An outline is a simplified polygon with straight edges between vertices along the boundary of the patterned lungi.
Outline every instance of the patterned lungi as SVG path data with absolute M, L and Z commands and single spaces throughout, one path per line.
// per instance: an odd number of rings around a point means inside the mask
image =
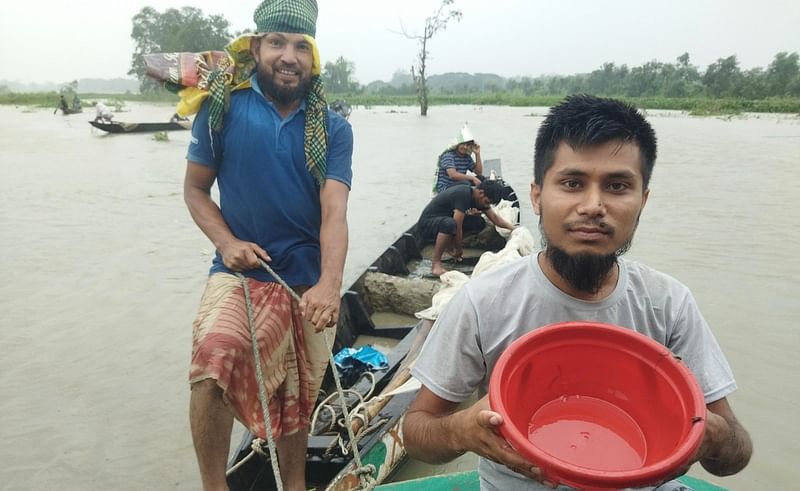
M 303 321 L 297 303 L 280 284 L 248 279 L 263 377 L 265 383 L 273 434 L 275 438 L 307 428 L 328 362 L 334 335 L 334 329 L 326 329 L 317 334 L 310 323 Z M 223 391 L 223 399 L 238 420 L 257 436 L 266 439 L 266 434 L 256 378 L 253 352 L 245 299 L 241 281 L 237 276 L 225 273 L 216 273 L 209 277 L 193 329 L 193 349 L 189 380 L 191 384 L 212 378 Z

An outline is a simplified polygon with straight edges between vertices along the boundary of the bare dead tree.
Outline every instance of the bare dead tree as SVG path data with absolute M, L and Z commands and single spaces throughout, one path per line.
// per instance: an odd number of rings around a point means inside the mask
M 426 18 L 423 34 L 413 34 L 408 32 L 403 25 L 402 34 L 409 39 L 414 39 L 418 41 L 420 49 L 417 56 L 417 62 L 411 68 L 411 72 L 415 85 L 417 95 L 417 99 L 420 105 L 420 114 L 426 117 L 428 108 L 428 93 L 426 69 L 429 57 L 428 44 L 429 40 L 437 33 L 446 29 L 447 25 L 450 20 L 460 21 L 462 17 L 462 12 L 452 7 L 454 0 L 443 0 L 438 9 L 433 15 Z

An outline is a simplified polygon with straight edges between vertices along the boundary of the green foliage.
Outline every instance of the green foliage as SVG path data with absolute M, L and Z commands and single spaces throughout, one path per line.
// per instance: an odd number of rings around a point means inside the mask
M 664 63 L 653 60 L 640 66 L 631 67 L 606 63 L 590 73 L 565 76 L 518 77 L 507 79 L 491 74 L 447 73 L 428 77 L 427 84 L 431 97 L 440 95 L 481 94 L 488 92 L 505 93 L 528 97 L 533 96 L 563 96 L 567 94 L 581 92 L 623 98 L 663 98 L 674 100 L 689 98 L 760 100 L 771 98 L 783 99 L 800 97 L 800 70 L 797 53 L 778 53 L 773 62 L 766 70 L 759 68 L 741 71 L 736 56 L 722 58 L 711 64 L 704 73 L 691 64 L 689 53 L 684 53 L 676 58 L 676 63 Z M 390 82 L 372 82 L 364 88 L 365 92 L 390 96 L 413 94 L 415 89 L 408 79 L 410 75 L 401 71 L 396 73 Z
M 625 99 L 640 107 L 651 109 L 676 109 L 699 115 L 732 114 L 743 112 L 767 112 L 800 113 L 800 58 L 797 53 L 780 52 L 766 69 L 757 68 L 741 71 L 735 55 L 719 59 L 702 72 L 691 64 L 688 52 L 678 56 L 675 63 L 663 63 L 654 60 L 636 67 L 606 63 L 592 73 L 561 76 L 521 77 L 506 79 L 493 74 L 449 73 L 427 77 L 426 86 L 431 92 L 425 96 L 425 105 L 458 104 L 527 106 L 550 106 L 568 94 L 582 92 Z M 330 99 L 342 98 L 352 105 L 409 105 L 420 104 L 418 89 L 412 73 L 398 69 L 390 82 L 375 81 L 362 88 L 354 79 L 355 65 L 340 56 L 335 62 L 326 64 L 323 74 Z M 174 93 L 159 90 L 126 95 L 80 94 L 86 100 L 110 99 L 118 111 L 121 100 L 173 104 L 179 100 Z M 14 93 L 6 89 L 0 91 L 0 104 L 28 105 L 53 108 L 58 102 L 60 93 Z M 73 91 L 78 82 L 74 81 L 63 89 Z
M 114 109 L 113 110 L 113 111 L 118 113 L 123 111 L 125 105 L 123 100 L 119 98 L 115 98 L 105 102 L 106 105 Z
M 59 93 L 55 92 L 20 93 L 10 91 L 5 93 L 0 93 L 0 104 L 17 105 L 21 105 L 52 108 L 58 104 L 59 98 Z
M 202 10 L 193 7 L 171 8 L 160 13 L 150 6 L 142 8 L 132 19 L 133 25 L 131 35 L 136 44 L 129 75 L 135 75 L 140 81 L 140 91 L 145 92 L 159 90 L 161 85 L 145 76 L 145 69 L 142 54 L 162 52 L 198 52 L 212 50 L 222 50 L 230 40 L 229 23 L 223 16 L 217 15 L 204 16 Z
M 153 134 L 153 140 L 160 142 L 170 141 L 169 140 L 168 133 L 165 131 L 159 131 Z
M 764 76 L 765 89 L 773 95 L 780 96 L 787 96 L 800 97 L 800 65 L 798 62 L 798 53 L 791 53 L 781 52 L 776 55 L 774 60 L 769 66 Z
M 800 98 L 769 98 L 760 100 L 730 99 L 716 99 L 705 97 L 678 98 L 660 97 L 622 97 L 620 98 L 640 108 L 686 111 L 693 115 L 737 114 L 745 112 L 800 113 Z M 493 105 L 523 107 L 549 107 L 559 102 L 564 97 L 560 95 L 526 95 L 508 92 L 487 92 L 483 93 L 459 94 L 443 94 L 431 95 L 429 102 L 432 105 Z M 343 99 L 353 106 L 412 106 L 417 104 L 416 95 L 391 95 L 361 92 L 357 94 L 334 94 L 330 96 Z
M 743 112 L 788 113 L 800 113 L 800 97 L 772 97 L 761 99 L 723 98 L 717 99 L 701 96 L 677 98 L 655 96 L 651 97 L 620 97 L 636 106 L 649 109 L 665 109 L 685 111 L 695 115 L 737 114 Z M 433 94 L 430 99 L 431 105 L 495 105 L 525 107 L 549 107 L 560 101 L 564 95 L 525 95 L 518 91 L 491 92 L 460 94 Z M 329 93 L 329 100 L 343 99 L 353 106 L 415 106 L 418 102 L 414 92 L 404 95 L 363 92 L 354 93 Z M 0 104 L 53 108 L 57 102 L 59 96 L 57 92 L 44 93 L 9 93 L 0 93 Z M 110 106 L 118 101 L 135 101 L 173 105 L 178 99 L 174 94 L 149 93 L 145 94 L 105 95 L 101 94 L 79 94 L 83 100 L 106 100 Z
M 340 93 L 345 92 L 358 92 L 360 89 L 359 83 L 352 77 L 355 71 L 355 63 L 340 56 L 334 63 L 330 62 L 326 63 L 321 75 L 324 84 L 327 91 Z

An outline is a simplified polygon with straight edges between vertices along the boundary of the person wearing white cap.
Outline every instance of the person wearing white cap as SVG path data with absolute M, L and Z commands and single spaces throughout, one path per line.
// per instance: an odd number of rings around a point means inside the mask
M 112 123 L 113 115 L 109 107 L 101 102 L 97 102 L 95 105 L 96 116 L 94 120 L 95 122 L 108 123 Z
M 438 158 L 436 178 L 433 192 L 438 193 L 456 184 L 478 185 L 481 181 L 477 176 L 482 175 L 483 167 L 480 150 L 480 146 L 475 140 L 468 126 L 465 124 L 456 138 L 455 142 L 442 152 Z M 467 174 L 468 170 L 473 174 Z M 474 153 L 475 159 L 471 158 Z

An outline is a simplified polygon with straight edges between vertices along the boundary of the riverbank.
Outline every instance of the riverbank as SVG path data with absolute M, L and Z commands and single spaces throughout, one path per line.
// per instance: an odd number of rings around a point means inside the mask
M 711 98 L 620 97 L 635 106 L 645 109 L 675 110 L 682 111 L 694 116 L 725 115 L 733 115 L 745 113 L 784 113 L 800 115 L 800 98 L 771 98 L 756 100 L 743 99 Z M 429 106 L 454 105 L 498 106 L 519 107 L 549 107 L 560 101 L 566 95 L 529 96 L 512 92 L 494 92 L 488 93 L 453 94 L 429 94 Z M 361 93 L 359 94 L 330 94 L 328 100 L 344 99 L 353 106 L 418 106 L 415 95 L 386 95 Z M 77 95 L 88 104 L 92 101 L 120 102 L 127 101 L 157 103 L 176 103 L 178 99 L 174 93 L 164 92 L 141 94 L 100 94 L 90 93 Z M 59 95 L 55 92 L 43 93 L 9 93 L 0 94 L 0 104 L 13 105 L 24 105 L 40 107 L 56 107 Z

